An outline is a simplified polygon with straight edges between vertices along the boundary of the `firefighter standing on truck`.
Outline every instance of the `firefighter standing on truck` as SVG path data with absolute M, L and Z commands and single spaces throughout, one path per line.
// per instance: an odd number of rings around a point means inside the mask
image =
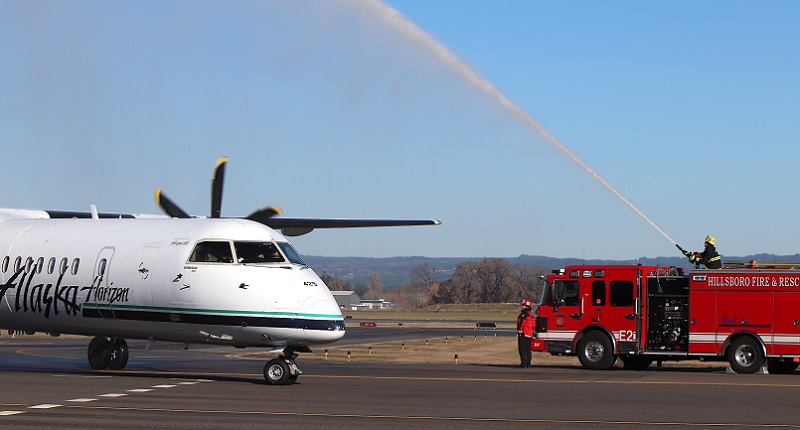
M 684 251 L 684 253 L 688 258 L 691 263 L 698 264 L 702 264 L 709 269 L 718 269 L 722 268 L 722 260 L 715 247 L 715 238 L 709 235 L 705 239 L 705 247 L 703 253 Z
M 526 299 L 521 304 L 522 308 L 517 320 L 518 346 L 521 363 L 519 367 L 522 368 L 530 368 L 532 359 L 531 344 L 533 336 L 533 329 L 534 319 L 531 311 L 532 307 L 531 301 Z

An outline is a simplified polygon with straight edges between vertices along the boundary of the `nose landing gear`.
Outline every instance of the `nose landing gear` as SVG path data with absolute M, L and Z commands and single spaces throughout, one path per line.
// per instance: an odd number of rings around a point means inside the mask
M 295 363 L 297 356 L 296 352 L 312 352 L 308 347 L 293 347 L 291 346 L 284 349 L 282 355 L 267 362 L 264 368 L 263 374 L 266 382 L 271 385 L 291 385 L 296 381 L 301 372 Z

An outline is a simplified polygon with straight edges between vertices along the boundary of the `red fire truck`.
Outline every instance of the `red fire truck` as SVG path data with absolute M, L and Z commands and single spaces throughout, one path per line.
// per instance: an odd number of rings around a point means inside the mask
M 737 262 L 717 270 L 697 269 L 686 275 L 682 269 L 636 265 L 590 265 L 570 266 L 547 275 L 538 311 L 532 350 L 559 355 L 577 355 L 583 367 L 594 369 L 610 369 L 619 356 L 625 369 L 642 370 L 655 361 L 696 359 L 728 361 L 732 370 L 738 373 L 756 373 L 766 362 L 769 373 L 792 373 L 800 362 L 800 264 Z

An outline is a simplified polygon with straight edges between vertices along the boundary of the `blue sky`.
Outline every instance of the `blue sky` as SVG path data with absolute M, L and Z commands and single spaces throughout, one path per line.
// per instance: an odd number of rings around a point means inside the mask
M 447 65 L 430 45 L 412 38 L 378 16 L 384 5 L 402 14 L 561 141 L 686 249 L 700 249 L 705 235 L 715 234 L 722 255 L 800 253 L 796 195 L 800 108 L 799 3 L 790 1 L 563 2 L 442 0 L 438 1 L 260 1 L 198 2 L 0 1 L 0 147 L 4 155 L 0 207 L 83 210 L 95 203 L 101 211 L 158 213 L 152 192 L 159 187 L 191 214 L 208 214 L 211 170 L 219 156 L 229 156 L 222 215 L 245 215 L 264 205 L 279 205 L 287 216 L 406 218 L 439 218 L 444 224 L 434 227 L 318 231 L 292 240 L 302 254 L 333 256 L 399 256 L 510 257 L 522 254 L 613 259 L 677 255 L 672 244 L 531 127 Z

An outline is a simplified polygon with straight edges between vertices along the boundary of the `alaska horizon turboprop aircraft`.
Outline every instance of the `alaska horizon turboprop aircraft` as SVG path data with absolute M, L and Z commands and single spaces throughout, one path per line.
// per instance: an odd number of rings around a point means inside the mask
M 310 346 L 333 342 L 345 336 L 345 322 L 331 291 L 288 242 L 285 236 L 298 236 L 319 228 L 438 225 L 439 220 L 399 220 L 296 218 L 280 217 L 281 210 L 272 206 L 259 210 L 244 218 L 223 218 L 220 214 L 226 157 L 219 159 L 212 178 L 211 218 L 190 216 L 157 189 L 156 200 L 167 216 L 117 213 L 80 212 L 14 209 L 0 209 L 0 327 L 7 329 L 92 336 L 86 356 L 92 369 L 123 369 L 128 361 L 127 339 L 147 339 L 146 354 L 156 341 L 227 345 L 237 347 L 260 347 L 283 353 L 265 364 L 263 375 L 268 384 L 292 384 L 301 373 L 295 362 L 298 352 L 311 352 Z

